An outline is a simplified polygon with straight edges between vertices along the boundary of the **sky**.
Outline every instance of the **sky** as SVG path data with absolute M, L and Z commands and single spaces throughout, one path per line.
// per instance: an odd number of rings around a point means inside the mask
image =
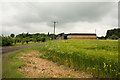
M 1 7 L 2 21 L 2 34 L 5 35 L 10 35 L 11 33 L 18 34 L 25 32 L 32 33 L 53 33 L 53 22 L 56 21 L 57 21 L 56 28 L 56 34 L 63 33 L 63 32 L 67 34 L 68 33 L 95 33 L 95 29 L 96 31 L 97 36 L 105 36 L 107 30 L 111 29 L 118 28 L 118 3 L 116 2 L 4 2 Z

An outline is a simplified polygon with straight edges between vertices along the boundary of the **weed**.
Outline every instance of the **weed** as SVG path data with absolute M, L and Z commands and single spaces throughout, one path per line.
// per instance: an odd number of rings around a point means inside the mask
M 35 66 L 32 68 L 37 69 L 37 67 Z
M 31 57 L 33 56 L 28 56 Z
M 35 64 L 35 62 L 32 62 L 32 64 Z
M 27 63 L 31 64 L 30 60 L 29 62 L 28 60 Z

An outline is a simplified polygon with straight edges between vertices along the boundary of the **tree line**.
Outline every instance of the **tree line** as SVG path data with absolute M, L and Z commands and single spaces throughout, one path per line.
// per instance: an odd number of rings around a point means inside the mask
M 17 35 L 13 34 L 11 34 L 8 36 L 3 36 L 5 35 L 0 36 L 0 46 L 10 46 L 14 44 L 15 45 L 17 43 L 21 43 L 22 45 L 26 43 L 27 44 L 30 42 L 35 42 L 33 43 L 40 42 L 44 42 L 48 40 L 53 40 L 53 35 L 55 38 L 59 36 L 60 35 L 49 34 L 49 31 L 48 34 L 44 34 L 36 33 L 35 34 L 23 33 Z M 120 28 L 116 29 L 107 30 L 106 36 L 96 37 L 99 39 L 114 39 L 115 40 L 120 38 Z
M 49 34 L 49 31 L 48 34 L 43 34 L 37 33 L 33 34 L 25 33 L 19 34 L 15 36 L 15 34 L 11 34 L 8 36 L 3 36 L 5 35 L 0 36 L 0 39 L 3 39 L 1 40 L 0 41 L 0 46 L 10 46 L 17 43 L 21 43 L 22 45 L 26 43 L 27 44 L 30 42 L 35 42 L 33 43 L 40 42 L 44 42 L 48 40 L 52 40 L 54 35 L 56 39 L 57 36 L 59 35 Z
M 116 40 L 120 38 L 120 28 L 115 29 L 107 30 L 106 36 L 103 36 L 97 38 L 99 39 L 111 39 Z

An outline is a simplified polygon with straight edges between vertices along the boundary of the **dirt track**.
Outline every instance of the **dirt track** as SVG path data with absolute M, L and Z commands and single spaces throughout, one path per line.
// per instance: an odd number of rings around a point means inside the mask
M 21 46 L 13 47 L 6 47 L 2 48 L 2 54 L 4 54 L 15 51 L 16 50 L 22 49 L 34 46 L 44 45 L 44 43 L 40 44 L 37 44 L 25 46 Z
M 35 51 L 31 51 L 30 53 L 22 53 L 21 52 L 22 56 L 18 57 L 20 59 L 21 61 L 21 59 L 25 61 L 25 66 L 20 66 L 18 70 L 24 74 L 26 78 L 92 78 L 94 77 L 90 74 L 88 74 L 82 71 L 74 71 L 74 69 L 69 69 L 71 68 L 66 67 L 63 65 L 58 65 L 58 64 L 48 60 L 37 57 L 36 56 L 36 55 L 40 55 L 40 53 Z

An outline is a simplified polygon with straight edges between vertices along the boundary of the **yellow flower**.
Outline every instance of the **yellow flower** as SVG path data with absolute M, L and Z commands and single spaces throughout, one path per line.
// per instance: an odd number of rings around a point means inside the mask
M 107 66 L 108 68 L 108 65 Z
M 91 68 L 94 69 L 96 68 Z
M 111 65 L 110 66 L 111 68 Z
M 104 67 L 105 69 L 106 65 L 104 62 Z

